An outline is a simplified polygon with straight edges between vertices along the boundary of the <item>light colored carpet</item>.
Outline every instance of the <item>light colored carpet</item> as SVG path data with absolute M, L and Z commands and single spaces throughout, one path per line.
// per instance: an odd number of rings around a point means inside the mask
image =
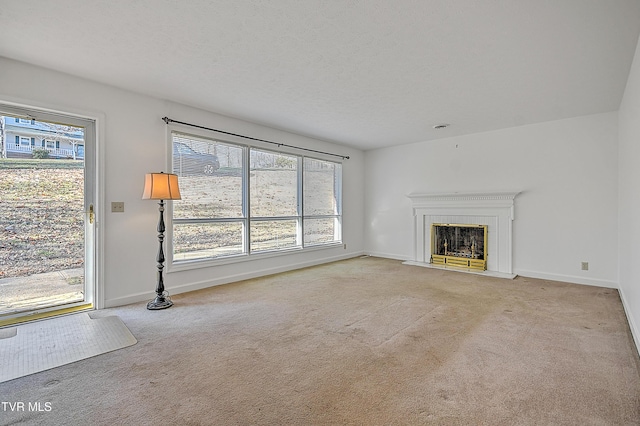
M 640 365 L 617 290 L 524 278 L 509 280 L 403 265 L 399 261 L 375 258 L 358 258 L 173 296 L 174 306 L 162 311 L 148 311 L 143 303 L 101 311 L 98 315 L 119 315 L 139 341 L 134 346 L 0 384 L 1 400 L 50 402 L 50 412 L 0 412 L 0 424 L 147 425 L 161 424 L 208 425 L 631 425 L 640 423 Z
M 9 328 L 0 329 L 0 383 L 119 349 L 135 344 L 137 341 L 124 324 L 121 319 L 115 316 L 93 319 L 86 312 L 24 324 Z

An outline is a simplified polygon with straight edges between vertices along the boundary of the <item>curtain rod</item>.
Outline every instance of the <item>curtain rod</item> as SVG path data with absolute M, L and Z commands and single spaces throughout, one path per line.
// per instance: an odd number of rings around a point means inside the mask
M 193 127 L 238 137 L 272 144 L 280 147 L 282 146 L 321 154 L 338 157 L 344 159 L 349 159 L 350 157 L 312 149 L 294 146 L 282 143 L 275 142 L 271 141 L 238 134 L 224 131 L 184 122 L 171 119 L 167 117 L 163 117 L 162 119 L 166 124 L 175 123 Z

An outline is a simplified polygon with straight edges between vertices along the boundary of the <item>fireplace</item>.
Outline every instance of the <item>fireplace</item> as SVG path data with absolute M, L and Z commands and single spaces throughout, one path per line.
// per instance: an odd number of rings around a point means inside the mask
M 404 262 L 411 265 L 459 270 L 499 277 L 514 278 L 512 267 L 512 223 L 515 217 L 514 200 L 520 192 L 496 192 L 494 193 L 416 193 L 408 195 L 413 207 L 414 225 L 413 258 Z M 434 224 L 457 224 L 458 226 L 485 227 L 484 238 L 476 236 L 472 257 L 477 255 L 476 251 L 482 245 L 484 265 L 476 269 L 469 268 L 471 258 L 466 259 L 461 255 L 446 258 L 446 263 L 440 263 L 440 256 L 447 256 L 432 248 Z M 466 262 L 458 267 L 453 267 L 456 261 Z M 451 246 L 447 238 L 447 250 Z M 443 240 L 440 249 L 444 248 Z
M 431 254 L 430 263 L 437 265 L 465 268 L 483 271 L 487 269 L 486 255 L 487 239 L 487 225 L 465 224 L 449 224 L 433 223 L 431 226 Z

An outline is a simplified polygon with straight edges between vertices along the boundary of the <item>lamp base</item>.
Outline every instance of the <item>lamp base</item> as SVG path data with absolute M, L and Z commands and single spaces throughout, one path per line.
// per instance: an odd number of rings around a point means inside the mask
M 163 296 L 158 296 L 152 301 L 148 302 L 147 307 L 148 310 L 156 310 L 165 309 L 171 307 L 173 304 L 173 302 L 167 299 Z

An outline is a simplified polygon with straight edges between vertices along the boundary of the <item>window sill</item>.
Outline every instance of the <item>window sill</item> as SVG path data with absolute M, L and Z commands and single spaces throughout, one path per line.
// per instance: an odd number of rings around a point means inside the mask
M 300 248 L 299 247 L 288 249 L 268 251 L 258 253 L 248 254 L 232 255 L 224 257 L 209 259 L 190 260 L 177 262 L 169 261 L 167 267 L 167 273 L 186 271 L 217 266 L 247 262 L 295 254 L 338 248 L 344 246 L 341 241 L 328 244 L 316 245 Z

